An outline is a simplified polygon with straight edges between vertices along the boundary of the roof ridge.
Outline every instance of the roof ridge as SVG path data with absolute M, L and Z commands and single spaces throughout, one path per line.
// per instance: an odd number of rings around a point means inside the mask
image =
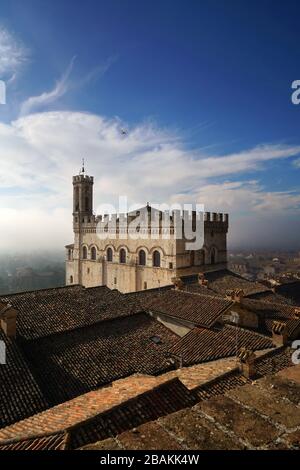
M 170 384 L 174 382 L 178 382 L 186 389 L 187 393 L 193 396 L 193 392 L 187 388 L 185 384 L 182 382 L 178 376 L 176 376 L 161 382 L 156 385 L 152 388 L 146 390 L 136 395 L 118 403 L 104 411 L 102 411 L 79 422 L 66 428 L 66 432 L 69 432 L 79 427 L 92 421 L 103 413 L 122 407 L 125 403 L 129 403 L 135 400 L 139 397 L 142 397 L 154 391 L 156 391 L 160 388 Z M 167 376 L 167 372 L 157 377 L 158 378 L 162 378 Z
M 197 392 L 202 389 L 224 379 L 225 378 L 232 375 L 237 375 L 235 374 L 242 376 L 242 374 L 240 371 L 238 366 L 236 366 L 236 367 L 228 371 L 226 371 L 211 379 L 210 379 L 192 390 Z
M 257 331 L 242 327 L 243 326 L 237 326 L 226 323 L 227 324 L 224 324 L 223 328 L 232 328 L 230 329 L 238 328 L 240 330 L 251 333 L 257 336 L 261 337 L 265 339 L 271 340 L 271 338 Z
M 71 284 L 73 285 L 68 285 L 55 287 L 38 289 L 20 292 L 13 293 L 3 294 L 0 295 L 0 300 L 9 297 L 22 295 L 29 294 L 42 292 L 51 291 L 65 289 L 72 289 L 75 287 L 80 287 L 84 289 L 86 289 L 85 287 L 79 284 Z
M 232 301 L 220 295 L 206 294 L 205 294 L 202 292 L 192 292 L 187 290 L 181 289 L 177 290 L 176 291 L 176 292 L 180 292 L 186 294 L 201 296 L 205 298 L 208 297 L 219 300 L 222 300 L 228 302 L 233 303 Z M 216 292 L 214 291 L 211 289 L 212 292 Z
M 76 326 L 66 329 L 45 334 L 41 334 L 38 336 L 29 339 L 26 341 L 33 342 L 38 341 L 42 339 L 67 334 L 70 332 L 79 331 L 79 330 L 88 329 L 95 327 L 95 325 L 116 321 L 120 321 L 129 317 L 133 317 L 139 315 L 148 315 L 148 311 L 142 310 L 136 311 L 130 311 L 118 316 L 112 318 L 108 318 L 96 320 L 92 323 Z
M 134 374 L 112 382 L 96 390 L 91 391 L 42 411 L 22 420 L 16 422 L 0 429 L 0 446 L 9 442 L 12 438 L 6 438 L 5 434 L 12 432 L 16 433 L 20 436 L 21 432 L 16 427 L 27 423 L 32 428 L 40 426 L 40 431 L 35 430 L 33 433 L 24 434 L 24 440 L 56 434 L 76 428 L 77 426 L 87 422 L 108 411 L 160 387 L 161 386 L 174 381 L 178 381 L 190 392 L 189 390 L 178 377 L 168 379 L 166 373 L 159 376 L 153 376 L 145 374 Z M 52 414 L 61 410 L 71 410 L 72 406 L 77 407 L 82 401 L 84 396 L 88 403 L 85 409 L 91 409 L 88 402 L 88 396 L 91 397 L 94 395 L 104 395 L 109 390 L 113 395 L 116 390 L 124 388 L 124 384 L 134 379 L 141 383 L 143 391 L 139 394 L 139 388 L 134 394 L 130 388 L 126 388 L 126 393 L 132 396 L 118 394 L 116 401 L 111 404 L 106 401 L 104 407 L 92 410 L 95 414 L 75 418 L 75 422 L 72 424 L 63 423 L 57 418 L 59 422 L 55 422 L 55 417 L 53 416 L 52 423 L 53 429 L 45 433 L 41 426 L 43 423 L 38 421 L 44 417 L 51 416 Z M 58 428 L 60 424 L 65 425 L 63 428 Z M 101 404 L 103 405 L 103 400 Z
M 263 360 L 269 356 L 271 356 L 281 352 L 281 351 L 285 351 L 283 350 L 287 349 L 285 345 L 283 346 L 281 346 L 272 348 L 268 351 L 267 351 L 259 356 L 258 355 L 255 359 L 255 363 L 258 363 Z

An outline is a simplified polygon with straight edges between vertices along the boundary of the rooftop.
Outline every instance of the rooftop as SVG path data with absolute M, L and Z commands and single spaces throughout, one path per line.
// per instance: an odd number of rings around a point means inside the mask
M 191 392 L 177 379 L 168 380 L 165 375 L 159 378 L 142 375 L 136 375 L 117 381 L 107 387 L 88 393 L 0 430 L 0 448 L 14 444 L 18 446 L 20 441 L 28 441 L 31 445 L 31 440 L 53 435 L 57 436 L 67 430 L 73 447 L 77 447 L 91 441 L 107 437 L 155 418 L 196 403 L 196 396 Z
M 177 340 L 178 336 L 160 323 L 145 313 L 135 315 L 95 324 L 82 329 L 73 330 L 27 342 L 22 345 L 25 354 L 45 396 L 51 406 L 73 398 L 115 380 L 138 372 L 144 374 L 158 374 L 170 368 L 166 352 Z M 160 339 L 160 343 L 155 343 L 151 338 L 157 335 Z
M 77 285 L 67 287 L 46 289 L 4 296 L 0 298 L 0 302 L 9 303 L 18 311 L 17 334 L 26 340 L 33 339 L 61 332 L 65 332 L 115 318 L 124 317 L 137 313 L 140 309 L 129 298 L 127 299 L 118 290 L 111 290 L 105 286 L 92 288 L 85 288 Z
M 251 295 L 256 294 L 260 292 L 271 291 L 265 286 L 257 282 L 249 281 L 241 276 L 229 270 L 225 269 L 224 270 L 208 271 L 204 273 L 205 280 L 209 281 L 208 282 L 207 292 L 211 291 L 224 297 L 225 297 L 227 290 L 235 290 L 233 289 L 243 290 L 244 295 Z M 198 282 L 195 276 L 190 279 L 186 278 L 182 278 L 187 285 L 187 289 L 194 292 L 199 289 L 201 294 L 203 291 L 203 286 L 198 286 Z
M 289 369 L 285 369 L 276 375 L 264 378 L 226 391 L 224 395 L 213 396 L 207 400 L 202 401 L 194 406 L 144 424 L 135 429 L 124 432 L 119 435 L 88 446 L 86 448 L 102 450 L 120 449 L 143 450 L 183 449 L 204 450 L 279 449 L 299 449 L 300 443 L 300 410 L 298 406 L 300 395 L 300 366 L 296 366 Z
M 144 310 L 160 313 L 173 317 L 188 321 L 199 326 L 210 327 L 215 324 L 218 319 L 222 314 L 233 302 L 215 296 L 207 295 L 194 294 L 180 290 L 168 289 L 154 292 L 150 295 L 144 291 L 140 293 L 130 294 L 125 297 L 130 298 L 137 298 Z
M 24 357 L 15 340 L 7 338 L 0 328 L 0 340 L 5 342 L 6 348 L 6 364 L 0 365 L 0 394 L 1 398 L 0 411 L 0 426 L 4 426 L 16 421 L 27 417 L 48 407 L 48 404 L 42 392 L 26 362 Z
M 188 365 L 214 360 L 226 357 L 235 356 L 241 347 L 245 347 L 254 351 L 262 349 L 272 348 L 273 346 L 271 339 L 252 331 L 247 330 L 242 328 L 226 325 L 218 329 L 212 330 L 201 328 L 195 328 L 181 338 L 170 348 L 169 352 L 177 356 L 182 358 L 183 364 Z

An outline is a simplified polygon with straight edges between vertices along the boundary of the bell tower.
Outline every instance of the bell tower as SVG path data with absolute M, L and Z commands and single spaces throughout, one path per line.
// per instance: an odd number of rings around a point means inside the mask
M 67 284 L 82 284 L 82 265 L 83 255 L 82 248 L 83 238 L 86 231 L 95 222 L 95 218 L 93 214 L 93 177 L 85 174 L 84 161 L 82 168 L 79 174 L 73 177 L 73 220 L 74 242 L 72 250 L 71 261 L 67 265 L 66 275 L 67 277 Z
M 91 218 L 93 214 L 93 177 L 86 175 L 84 165 L 83 163 L 82 169 L 79 175 L 73 176 L 73 216 L 75 224 L 84 222 Z

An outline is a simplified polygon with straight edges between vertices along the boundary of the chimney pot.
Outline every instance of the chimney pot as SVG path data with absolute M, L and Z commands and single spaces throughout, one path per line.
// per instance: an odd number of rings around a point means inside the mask
M 239 368 L 241 372 L 246 378 L 251 379 L 255 377 L 256 373 L 255 360 L 256 356 L 254 352 L 251 350 L 244 347 L 242 348 L 241 348 L 238 354 L 238 358 L 240 362 Z
M 294 310 L 294 314 L 296 318 L 300 319 L 300 308 L 298 307 L 297 306 Z
M 284 322 L 277 321 L 273 321 L 272 328 L 272 339 L 275 346 L 282 346 L 287 344 L 288 338 L 287 330 L 286 325 Z
M 198 282 L 200 286 L 208 287 L 208 281 L 205 277 L 204 273 L 199 273 L 198 276 Z
M 225 296 L 227 300 L 230 300 L 236 302 L 241 302 L 244 296 L 244 291 L 241 289 L 237 289 L 233 290 L 227 290 Z
M 175 286 L 175 290 L 183 290 L 184 288 L 184 283 L 181 278 L 177 277 L 173 278 L 172 277 L 172 281 Z

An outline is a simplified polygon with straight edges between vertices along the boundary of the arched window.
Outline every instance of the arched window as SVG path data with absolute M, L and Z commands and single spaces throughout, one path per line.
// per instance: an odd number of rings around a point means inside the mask
M 91 258 L 92 260 L 96 260 L 97 254 L 96 248 L 94 247 L 92 247 L 91 250 Z
M 83 246 L 82 251 L 82 257 L 83 259 L 87 259 L 87 247 L 85 246 Z
M 71 274 L 70 279 L 70 284 L 73 284 L 73 277 Z
M 122 263 L 126 263 L 126 252 L 124 248 L 121 248 L 119 255 L 119 262 Z
M 160 255 L 159 251 L 155 250 L 153 253 L 153 266 L 156 267 L 160 267 L 161 260 L 160 259 Z
M 75 208 L 74 206 L 75 212 L 77 212 L 79 211 L 79 189 L 80 188 L 76 187 L 75 192 Z
M 139 252 L 138 263 L 139 265 L 144 266 L 146 265 L 146 254 L 144 250 L 140 250 Z
M 68 260 L 72 260 L 72 251 L 70 248 L 68 251 Z
M 85 211 L 88 212 L 89 212 L 89 199 L 86 195 L 85 200 Z
M 211 253 L 211 264 L 215 264 L 216 262 L 216 252 L 214 248 L 212 248 Z
M 108 262 L 112 262 L 113 260 L 113 252 L 111 248 L 109 247 L 107 250 L 107 260 Z

